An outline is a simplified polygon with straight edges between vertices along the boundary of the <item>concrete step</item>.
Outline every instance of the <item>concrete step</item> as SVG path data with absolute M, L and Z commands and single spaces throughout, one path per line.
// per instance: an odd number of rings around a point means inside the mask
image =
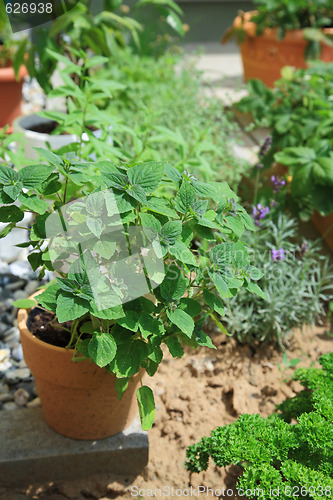
M 32 484 L 80 479 L 96 474 L 110 474 L 110 480 L 114 477 L 134 477 L 143 472 L 147 466 L 148 460 L 148 433 L 141 430 L 139 417 L 125 431 L 109 438 L 96 441 L 90 441 L 76 440 L 59 435 L 49 427 L 43 417 L 41 408 L 24 409 L 0 412 L 0 487 L 10 487 L 21 488 Z

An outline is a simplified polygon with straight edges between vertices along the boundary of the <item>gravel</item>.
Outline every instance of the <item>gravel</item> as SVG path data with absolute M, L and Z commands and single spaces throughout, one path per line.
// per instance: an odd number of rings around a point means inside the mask
M 36 291 L 43 283 L 37 280 L 37 274 L 32 271 L 29 263 L 25 260 L 8 263 L 0 260 L 0 411 L 8 411 L 21 409 L 27 407 L 32 407 L 39 406 L 40 402 L 32 375 L 23 358 L 23 353 L 20 338 L 19 330 L 17 326 L 17 309 L 13 305 L 14 301 L 22 298 L 26 298 Z M 48 275 L 48 279 L 52 277 Z

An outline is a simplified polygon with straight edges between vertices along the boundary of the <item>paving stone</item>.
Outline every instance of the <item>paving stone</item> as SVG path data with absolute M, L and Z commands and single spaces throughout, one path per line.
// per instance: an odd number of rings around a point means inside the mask
M 72 480 L 88 477 L 95 474 L 108 474 L 111 480 L 120 476 L 135 476 L 141 473 L 146 468 L 148 461 L 148 434 L 141 429 L 139 417 L 123 432 L 109 438 L 96 441 L 90 441 L 76 440 L 62 436 L 49 428 L 43 417 L 41 408 L 25 408 L 18 411 L 0 411 L 0 487 L 12 487 L 19 488 L 32 484 L 40 484 L 48 482 Z

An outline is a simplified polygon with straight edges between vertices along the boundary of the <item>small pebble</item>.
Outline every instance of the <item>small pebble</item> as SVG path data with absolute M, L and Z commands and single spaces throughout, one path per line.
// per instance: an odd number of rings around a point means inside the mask
M 2 322 L 0 322 L 0 338 L 4 338 L 3 337 L 7 332 L 10 327 L 9 326 L 9 325 Z
M 19 362 L 23 360 L 23 352 L 21 344 L 17 344 L 12 350 L 12 356 L 15 361 Z
M 12 367 L 12 363 L 7 359 L 0 363 L 0 377 L 6 373 L 4 372 L 6 372 Z
M 0 362 L 2 362 L 6 359 L 9 358 L 10 354 L 10 350 L 8 349 L 0 349 Z
M 3 274 L 8 272 L 8 263 L 6 262 L 0 261 L 0 274 Z
M 2 409 L 5 410 L 15 410 L 17 409 L 17 405 L 13 402 L 9 401 L 11 402 L 6 402 L 2 405 Z
M 33 408 L 36 407 L 41 406 L 41 402 L 39 397 L 37 397 L 31 401 L 28 402 L 26 406 L 29 408 Z
M 21 290 L 18 290 L 13 293 L 13 297 L 15 301 L 17 300 L 24 299 L 26 298 L 26 294 L 25 291 Z
M 18 280 L 16 281 L 15 281 L 6 285 L 6 289 L 12 291 L 10 292 L 14 292 L 21 289 L 25 286 L 26 283 L 25 280 Z
M 9 401 L 13 401 L 13 395 L 10 393 L 3 393 L 5 394 L 0 394 L 0 403 L 4 403 Z
M 16 327 L 11 327 L 6 333 L 6 335 L 3 340 L 7 344 L 13 343 L 18 341 L 20 337 L 20 333 L 18 328 Z
M 29 296 L 35 292 L 41 285 L 40 281 L 35 280 L 31 280 L 26 286 L 24 290 L 26 296 Z
M 27 368 L 18 368 L 20 369 L 15 369 L 6 373 L 5 378 L 6 382 L 10 385 L 13 385 L 17 383 L 21 380 L 26 380 L 30 378 L 31 374 L 29 369 Z
M 14 399 L 15 403 L 19 406 L 26 406 L 30 396 L 28 392 L 24 389 L 22 388 L 18 388 L 14 394 Z
M 4 384 L 0 384 L 0 394 L 5 394 L 9 393 L 9 389 L 8 385 Z

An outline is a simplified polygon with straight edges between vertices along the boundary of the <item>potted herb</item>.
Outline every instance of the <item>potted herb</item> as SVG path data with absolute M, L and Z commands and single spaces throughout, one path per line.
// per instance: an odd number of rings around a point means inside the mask
M 257 11 L 243 12 L 237 16 L 232 27 L 227 30 L 222 39 L 223 43 L 227 42 L 231 37 L 235 37 L 240 46 L 243 64 L 245 81 L 256 77 L 269 86 L 273 86 L 274 82 L 280 77 L 281 69 L 285 66 L 293 66 L 297 68 L 304 68 L 307 64 L 307 60 L 320 59 L 327 62 L 333 60 L 333 42 L 332 38 L 333 30 L 332 24 L 333 14 L 333 7 L 330 0 L 318 2 L 303 0 L 254 0 Z
M 12 122 L 21 112 L 22 91 L 23 79 L 28 73 L 24 63 L 27 42 L 27 38 L 20 38 L 16 39 L 11 32 L 10 27 L 6 24 L 6 20 L 2 21 L 0 13 L 0 127 L 5 127 L 8 123 L 10 126 Z
M 33 268 L 57 270 L 59 277 L 35 299 L 15 304 L 21 308 L 18 316 L 25 359 L 34 374 L 46 419 L 51 427 L 66 435 L 82 439 L 95 439 L 114 434 L 126 427 L 134 414 L 132 396 L 136 392 L 143 429 L 149 429 L 153 423 L 155 411 L 153 392 L 142 381 L 143 373 L 153 376 L 162 360 L 164 344 L 175 358 L 183 355 L 182 344 L 213 347 L 210 337 L 203 330 L 205 322 L 209 317 L 225 331 L 216 314 L 223 314 L 222 297 L 233 297 L 239 288 L 264 296 L 255 281 L 261 274 L 249 263 L 247 250 L 240 240 L 245 228 L 253 228 L 252 219 L 237 202 L 237 197 L 225 183 L 202 183 L 185 171 L 182 175 L 168 163 L 149 162 L 130 166 L 116 166 L 112 162 L 84 163 L 75 160 L 74 155 L 58 156 L 48 151 L 40 151 L 49 164 L 23 167 L 18 173 L 9 168 L 0 167 L 0 191 L 4 205 L 0 209 L 0 220 L 8 223 L 2 237 L 18 226 L 26 211 L 33 211 L 37 215 L 30 233 L 31 252 L 28 258 Z M 44 341 L 46 332 L 55 338 L 56 346 Z M 116 406 L 116 392 L 125 398 Z M 21 207 L 14 206 L 15 200 L 20 200 Z M 48 375 L 48 368 L 56 371 Z
M 274 89 L 267 88 L 260 80 L 253 80 L 248 83 L 249 95 L 241 100 L 236 106 L 241 112 L 252 114 L 254 126 L 264 126 L 271 129 L 271 148 L 266 148 L 260 159 L 260 176 L 264 178 L 266 170 L 275 162 L 285 169 L 287 182 L 280 188 L 279 201 L 287 206 L 292 212 L 303 220 L 307 220 L 314 216 L 314 220 L 318 227 L 323 223 L 327 243 L 333 249 L 333 236 L 332 223 L 333 204 L 332 197 L 333 175 L 332 140 L 332 118 L 333 106 L 330 97 L 333 91 L 332 79 L 333 71 L 333 64 L 316 62 L 306 69 L 295 70 L 286 67 L 283 71 L 283 78 L 277 82 Z

